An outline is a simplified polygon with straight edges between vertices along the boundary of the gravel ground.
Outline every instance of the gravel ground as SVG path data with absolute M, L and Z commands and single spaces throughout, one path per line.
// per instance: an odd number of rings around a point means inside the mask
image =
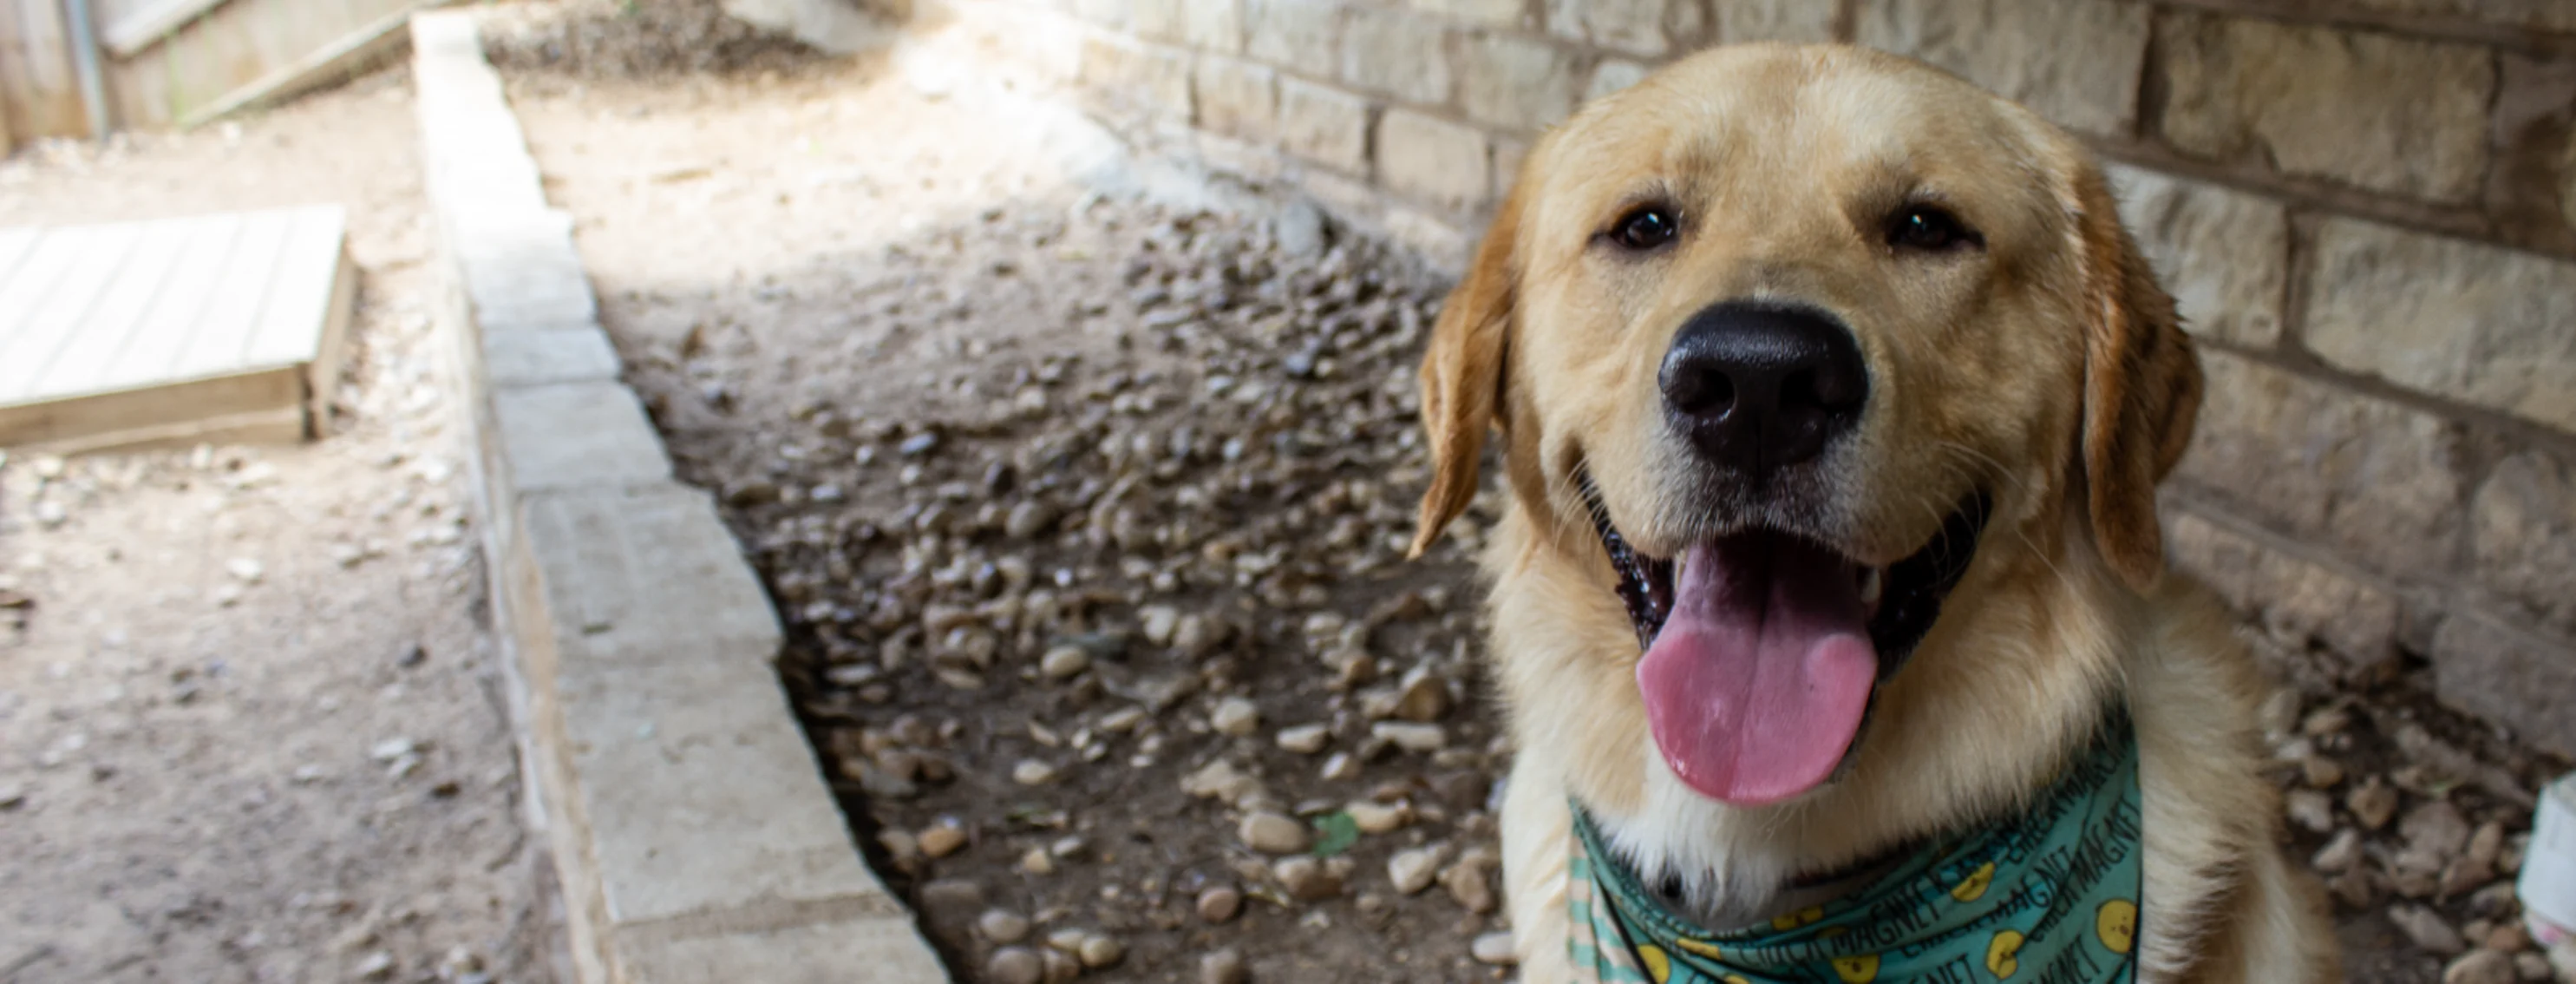
M 389 72 L 268 115 L 185 135 L 124 137 L 106 149 L 50 143 L 0 165 L 0 224 L 120 220 L 327 201 L 350 207 L 352 254 L 365 272 L 335 434 L 313 446 L 214 448 L 69 460 L 10 454 L 0 466 L 0 851 L 0 982 L 546 981 L 547 929 L 518 818 L 518 778 L 484 629 L 459 464 L 428 331 L 425 235 L 406 77 Z
M 637 80 L 522 65 L 511 91 L 557 201 L 573 212 L 612 333 L 688 479 L 716 491 L 790 626 L 787 682 L 872 859 L 921 911 L 929 934 L 967 980 L 1310 981 L 1489 980 L 1509 973 L 1474 958 L 1496 932 L 1492 792 L 1506 760 L 1479 674 L 1469 551 L 1495 515 L 1491 492 L 1425 561 L 1400 560 L 1423 475 L 1416 447 L 1412 368 L 1443 285 L 1403 256 L 1323 227 L 1310 211 L 1259 221 L 1096 192 L 1116 160 L 1078 127 L 922 67 L 869 62 Z M 2548 970 L 2515 928 L 2510 889 L 2535 781 L 2560 767 L 2428 702 L 2418 666 L 2353 677 L 2263 643 L 2290 688 L 2268 705 L 2297 853 L 2333 877 L 2354 981 L 2501 981 Z

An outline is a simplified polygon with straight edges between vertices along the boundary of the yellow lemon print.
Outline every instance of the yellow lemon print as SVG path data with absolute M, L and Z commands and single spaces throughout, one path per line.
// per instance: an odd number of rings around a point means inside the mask
M 2103 904 L 2097 912 L 2096 930 L 2103 944 L 2114 953 L 2127 955 L 2133 947 L 2137 924 L 2137 906 L 2131 901 L 2114 899 Z
M 1971 902 L 1981 897 L 1991 885 L 1996 869 L 1996 864 L 1989 862 L 1980 867 L 1954 888 L 1950 893 L 1953 898 L 1961 902 Z
M 1843 926 L 1832 926 L 1821 930 L 1817 936 L 1821 939 L 1831 940 L 1844 936 L 1849 932 L 1849 927 Z
M 1751 984 L 1748 980 L 1740 975 L 1730 974 L 1724 978 L 1725 984 Z
M 2010 978 L 2018 969 L 2017 953 L 2024 941 L 2024 936 L 2019 932 L 2007 929 L 1997 933 L 1990 942 L 1986 957 L 1986 967 L 1998 980 Z
M 1714 960 L 1722 959 L 1720 949 L 1717 945 L 1705 941 L 1686 938 L 1679 938 L 1674 941 L 1678 947 L 1691 953 Z
M 1847 984 L 1866 984 L 1876 979 L 1881 959 L 1876 955 L 1835 958 L 1831 962 L 1838 977 Z
M 1772 926 L 1775 930 L 1784 931 L 1815 923 L 1821 919 L 1823 914 L 1821 907 L 1810 907 L 1800 911 L 1783 914 L 1772 919 Z
M 1637 948 L 1637 953 L 1651 978 L 1657 984 L 1664 984 L 1670 979 L 1671 969 L 1669 957 L 1660 949 L 1651 945 L 1642 945 Z

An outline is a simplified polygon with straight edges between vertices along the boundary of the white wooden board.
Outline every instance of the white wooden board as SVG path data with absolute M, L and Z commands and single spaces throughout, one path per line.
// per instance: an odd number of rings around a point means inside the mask
M 78 451 L 205 440 L 292 440 L 312 435 L 323 418 L 355 297 L 356 272 L 345 253 L 345 211 L 336 205 L 100 225 L 0 228 L 0 446 Z

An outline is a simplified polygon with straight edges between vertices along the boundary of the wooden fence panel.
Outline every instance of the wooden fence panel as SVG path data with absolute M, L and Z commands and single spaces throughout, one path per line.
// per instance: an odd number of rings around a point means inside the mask
M 7 117 L 5 128 L 20 140 L 51 136 L 77 136 L 87 134 L 89 128 L 69 50 L 59 0 L 0 0 L 0 113 Z

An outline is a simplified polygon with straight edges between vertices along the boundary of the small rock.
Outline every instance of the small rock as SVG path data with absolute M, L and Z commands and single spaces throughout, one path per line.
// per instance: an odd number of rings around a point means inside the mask
M 1399 805 L 1392 806 L 1363 800 L 1349 803 L 1345 809 L 1361 832 L 1369 834 L 1385 834 L 1401 829 L 1412 821 L 1412 812 L 1409 808 Z
M 1472 958 L 1481 963 L 1497 966 L 1510 966 L 1518 963 L 1512 934 L 1506 931 L 1481 934 L 1472 941 L 1470 951 Z
M 1084 938 L 1078 945 L 1076 954 L 1084 967 L 1094 969 L 1104 968 L 1117 964 L 1123 957 L 1125 952 L 1123 944 L 1113 938 L 1098 934 L 1093 934 Z
M 2477 828 L 2469 839 L 2462 855 L 2462 860 L 2490 870 L 2494 869 L 2506 843 L 2506 831 L 2500 822 L 2490 821 Z
M 1026 786 L 1044 785 L 1053 782 L 1058 776 L 1058 771 L 1054 765 L 1041 760 L 1029 759 L 1021 761 L 1015 765 L 1012 774 L 1014 782 Z
M 1392 716 L 1407 721 L 1422 723 L 1437 721 L 1447 713 L 1449 706 L 1449 695 L 1445 681 L 1426 667 L 1416 667 L 1405 676 L 1399 684 Z
M 1283 750 L 1299 754 L 1314 754 L 1323 750 L 1329 741 L 1331 734 L 1329 727 L 1321 724 L 1309 724 L 1280 729 L 1275 738 L 1277 746 Z
M 1029 848 L 1021 857 L 1019 864 L 1020 869 L 1029 874 L 1042 876 L 1051 875 L 1056 871 L 1055 859 L 1051 853 L 1041 848 Z
M 1080 674 L 1090 666 L 1090 655 L 1081 648 L 1072 646 L 1059 646 L 1050 649 L 1041 657 L 1040 670 L 1048 678 L 1061 680 Z
M 1220 885 L 1208 888 L 1200 892 L 1195 901 L 1196 912 L 1203 921 L 1212 924 L 1221 924 L 1231 921 L 1242 911 L 1243 895 L 1239 890 L 1231 886 Z
M 2461 811 L 2446 800 L 2434 800 L 2409 811 L 2400 822 L 2399 831 L 2410 849 L 2427 853 L 2443 864 L 2460 855 L 2467 845 L 2473 831 Z
M 1466 852 L 1457 862 L 1441 872 L 1438 880 L 1460 906 L 1480 915 L 1493 912 L 1497 906 L 1497 899 L 1491 883 L 1490 873 L 1496 862 L 1490 849 L 1479 848 Z
M 1357 778 L 1360 771 L 1360 763 L 1357 757 L 1348 752 L 1337 752 L 1327 758 L 1321 770 L 1321 778 L 1328 781 L 1341 781 Z
M 2335 826 L 2332 800 L 2326 793 L 2311 789 L 2292 789 L 2284 797 L 2284 810 L 2287 817 L 2293 824 L 2308 831 L 2321 834 L 2331 832 Z
M 1415 895 L 1425 890 L 1438 878 L 1440 866 L 1446 859 L 1446 845 L 1435 845 L 1396 852 L 1388 862 L 1388 875 L 1396 890 L 1403 895 Z
M 1027 937 L 1032 927 L 1029 918 L 1002 908 L 985 911 L 978 919 L 977 930 L 988 940 L 1002 944 L 1018 943 Z
M 2536 951 L 2518 953 L 2513 957 L 2518 979 L 2529 984 L 2544 984 L 2554 977 L 2548 956 Z M 2570 975 L 2560 980 L 2576 979 L 2576 975 Z
M 1024 500 L 1011 508 L 1005 519 L 1005 535 L 1014 540 L 1030 540 L 1047 531 L 1056 522 L 1057 516 L 1054 510 L 1041 501 Z
M 2509 919 L 2475 941 L 2486 948 L 2510 955 L 2530 951 L 2533 942 L 2527 928 L 2518 921 Z
M 2301 732 L 2310 737 L 2321 737 L 2342 732 L 2349 728 L 2351 717 L 2350 712 L 2342 707 L 2329 707 L 2310 713 L 2301 724 Z
M 370 757 L 379 762 L 390 762 L 416 754 L 418 747 L 411 739 L 397 737 L 380 742 L 370 748 Z
M 985 977 L 993 984 L 1044 984 L 1046 969 L 1038 953 L 1025 947 L 1009 946 L 995 951 L 986 964 Z
M 1311 902 L 1334 898 L 1342 893 L 1343 880 L 1322 860 L 1306 856 L 1284 858 L 1273 866 L 1273 874 L 1287 893 L 1296 900 Z
M 2443 971 L 2440 984 L 2515 984 L 2518 975 L 2511 956 L 2492 950 L 2477 949 L 2451 962 Z
M 2310 788 L 2321 790 L 2330 788 L 2341 783 L 2345 776 L 2345 769 L 2334 759 L 2320 755 L 2310 755 L 2301 761 L 2303 782 Z
M 1083 968 L 1077 957 L 1073 954 L 1058 950 L 1050 949 L 1041 952 L 1045 975 L 1044 980 L 1050 984 L 1067 984 L 1081 977 Z
M 1247 984 L 1251 979 L 1250 971 L 1241 953 L 1233 948 L 1224 948 L 1203 955 L 1200 961 L 1198 979 L 1201 984 Z
M 917 835 L 916 840 L 922 852 L 931 859 L 944 858 L 963 848 L 969 839 L 963 827 L 951 820 L 926 828 Z
M 1259 728 L 1260 716 L 1258 708 L 1249 700 L 1239 697 L 1229 697 L 1219 702 L 1211 714 L 1211 726 L 1219 733 L 1235 737 L 1249 736 Z
M 2546 958 L 2548 964 L 2561 981 L 2576 981 L 2576 941 L 2563 941 L 2554 945 L 2548 950 Z
M 1259 791 L 1260 785 L 1258 781 L 1242 773 L 1226 760 L 1217 759 L 1185 776 L 1181 782 L 1181 791 L 1193 797 L 1211 799 L 1230 804 L 1242 802 L 1247 797 Z
M 2466 948 L 2466 943 L 2457 930 L 2430 908 L 2414 905 L 2402 904 L 2391 907 L 2387 912 L 2388 919 L 2419 948 L 2438 956 L 2448 957 L 2462 953 Z
M 1138 611 L 1142 634 L 1150 642 L 1158 646 L 1169 644 L 1177 627 L 1179 613 L 1169 606 L 1148 606 Z
M 961 920 L 985 906 L 985 897 L 981 885 L 974 881 L 962 878 L 940 878 L 923 883 L 919 888 L 919 907 L 925 915 L 938 920 Z
M 2368 831 L 2377 831 L 2386 827 L 2395 814 L 2400 802 L 2399 792 L 2374 775 L 2346 795 L 2345 805 Z
M 228 574 L 245 584 L 258 584 L 264 580 L 264 566 L 257 560 L 250 558 L 234 558 L 227 561 L 225 567 Z
M 1420 753 L 1436 751 L 1446 746 L 1445 730 L 1435 724 L 1405 723 L 1390 721 L 1379 721 L 1370 726 L 1372 736 L 1407 751 Z
M 19 809 L 27 802 L 27 794 L 23 786 L 15 783 L 0 784 L 0 811 L 7 811 Z
M 2339 874 L 2351 868 L 2360 857 L 2363 843 L 2358 830 L 2345 828 L 2336 833 L 2312 858 L 2311 866 L 2322 874 Z
M 395 963 L 393 956 L 386 951 L 376 951 L 365 957 L 355 968 L 353 976 L 360 980 L 381 980 L 389 978 L 394 971 Z
M 1238 834 L 1242 842 L 1253 850 L 1268 854 L 1289 854 L 1306 850 L 1310 843 L 1310 836 L 1306 826 L 1286 815 L 1270 811 L 1256 811 L 1247 814 L 1239 825 Z

